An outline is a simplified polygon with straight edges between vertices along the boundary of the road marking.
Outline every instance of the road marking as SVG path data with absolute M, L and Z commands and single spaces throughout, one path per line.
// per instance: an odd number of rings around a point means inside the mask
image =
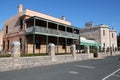
M 75 65 L 75 67 L 80 67 L 84 68 L 95 69 L 95 67 L 83 65 Z
M 101 80 L 106 80 L 108 78 L 112 76 L 119 71 L 120 71 L 120 68 L 118 69 L 104 78 Z
M 78 74 L 80 72 L 73 71 L 69 71 L 70 74 Z

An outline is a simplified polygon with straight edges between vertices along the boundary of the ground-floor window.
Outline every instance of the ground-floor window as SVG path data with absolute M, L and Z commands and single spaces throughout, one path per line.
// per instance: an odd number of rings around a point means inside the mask
M 22 38 L 18 39 L 20 40 L 20 49 L 22 49 Z
M 66 45 L 64 41 L 62 44 L 62 48 L 65 49 L 66 49 Z
M 36 49 L 40 49 L 41 42 L 39 41 L 41 40 L 36 40 Z
M 3 51 L 5 48 L 5 41 L 3 41 Z
M 9 40 L 6 42 L 8 43 L 7 48 L 9 51 Z

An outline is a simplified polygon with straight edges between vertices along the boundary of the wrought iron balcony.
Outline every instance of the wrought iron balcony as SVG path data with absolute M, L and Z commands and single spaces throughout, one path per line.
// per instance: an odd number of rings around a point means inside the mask
M 79 34 L 76 34 L 72 33 L 59 30 L 55 30 L 55 29 L 48 28 L 37 26 L 33 27 L 35 28 L 32 27 L 26 28 L 25 32 L 26 30 L 26 33 L 30 33 L 34 31 L 40 33 L 40 34 L 53 35 L 57 36 L 62 37 L 72 38 L 79 39 Z
M 66 32 L 64 31 L 59 30 L 58 32 L 60 37 L 65 37 L 66 36 Z
M 30 28 L 26 28 L 25 31 L 28 32 L 32 32 L 33 31 L 33 27 L 28 27 Z

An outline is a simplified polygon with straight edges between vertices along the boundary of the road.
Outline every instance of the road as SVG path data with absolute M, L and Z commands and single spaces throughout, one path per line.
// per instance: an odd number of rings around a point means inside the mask
M 58 64 L 54 65 L 44 66 L 32 68 L 19 70 L 12 71 L 0 72 L 0 80 L 120 80 L 120 55 L 118 56 L 113 56 L 102 59 L 93 59 L 91 60 L 79 61 L 67 63 Z

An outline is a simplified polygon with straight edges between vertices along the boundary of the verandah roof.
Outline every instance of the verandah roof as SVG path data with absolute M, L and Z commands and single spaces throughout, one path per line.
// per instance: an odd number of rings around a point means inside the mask
M 80 40 L 80 45 L 91 46 L 97 46 L 95 47 L 100 46 L 102 46 L 98 43 L 97 43 L 93 40 L 89 40 L 83 37 L 81 37 Z
M 80 42 L 80 45 L 91 46 L 97 46 L 95 47 L 100 46 L 102 46 L 100 44 L 96 43 L 90 43 L 84 42 Z

